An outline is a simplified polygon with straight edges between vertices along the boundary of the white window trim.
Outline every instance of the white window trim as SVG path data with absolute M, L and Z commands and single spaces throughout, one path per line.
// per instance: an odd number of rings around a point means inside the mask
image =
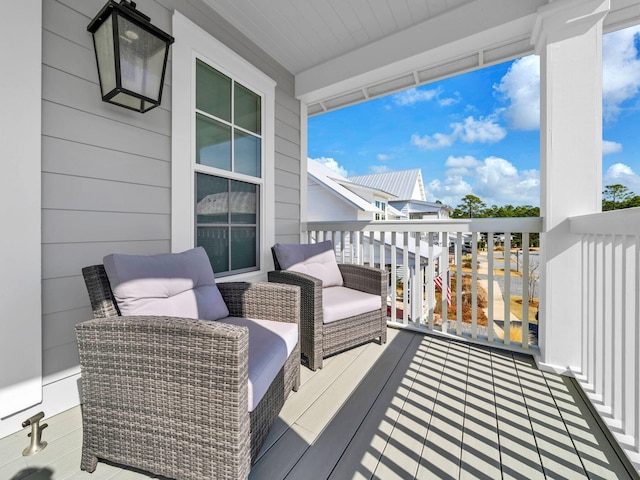
M 259 235 L 260 234 L 258 271 L 226 276 L 225 279 L 242 280 L 258 276 L 265 277 L 271 256 L 270 249 L 275 242 L 275 91 L 276 82 L 177 11 L 173 11 L 173 35 L 176 40 L 172 47 L 172 129 L 171 248 L 172 252 L 180 252 L 194 247 L 195 218 L 194 209 L 195 188 L 193 172 L 197 170 L 195 162 L 195 59 L 199 58 L 263 96 L 262 169 L 263 174 L 260 189 Z M 232 178 L 237 176 L 230 172 Z

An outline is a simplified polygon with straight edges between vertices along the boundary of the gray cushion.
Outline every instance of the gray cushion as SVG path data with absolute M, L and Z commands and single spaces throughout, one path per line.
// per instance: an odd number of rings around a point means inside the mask
M 274 251 L 281 269 L 295 272 L 304 273 L 319 279 L 323 281 L 323 288 L 331 286 L 343 286 L 343 279 L 337 264 L 331 240 L 318 243 L 312 244 L 274 244 Z
M 228 317 L 220 321 L 229 324 L 247 327 L 249 331 L 248 388 L 248 411 L 253 411 L 260 401 L 292 352 L 298 341 L 298 327 L 297 323 L 292 323 L 234 317 Z
M 215 283 L 214 274 L 208 257 L 202 246 L 182 253 L 171 253 L 147 256 L 137 255 L 112 254 L 104 257 L 103 262 L 114 296 L 122 315 L 159 315 L 210 320 L 217 320 L 228 316 L 229 312 Z
M 346 318 L 376 310 L 380 310 L 382 305 L 380 295 L 375 295 L 339 286 L 324 288 L 322 293 L 323 319 L 323 323 L 329 323 Z

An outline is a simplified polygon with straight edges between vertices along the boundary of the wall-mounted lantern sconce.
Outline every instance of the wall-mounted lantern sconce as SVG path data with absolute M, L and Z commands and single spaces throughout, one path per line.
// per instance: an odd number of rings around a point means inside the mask
M 151 24 L 150 18 L 138 11 L 134 2 L 127 0 L 121 0 L 119 4 L 113 0 L 109 0 L 87 27 L 93 35 L 100 84 L 103 101 L 144 113 L 160 104 L 168 55 L 169 47 L 174 41 L 173 37 Z

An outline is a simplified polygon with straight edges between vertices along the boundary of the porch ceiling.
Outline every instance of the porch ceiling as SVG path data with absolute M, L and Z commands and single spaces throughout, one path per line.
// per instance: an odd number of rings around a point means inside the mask
M 316 0 L 273 0 L 266 2 L 251 0 L 203 0 L 210 6 L 296 76 L 296 96 L 308 106 L 309 116 L 492 63 L 519 56 L 533 51 L 529 39 L 535 12 L 549 0 L 462 0 L 331 0 L 320 2 Z
M 550 0 L 348 0 L 272 0 L 265 2 L 250 0 L 203 0 L 283 66 L 295 75 L 296 95 L 307 107 L 310 116 L 485 66 L 502 62 L 532 53 L 531 34 L 538 9 Z M 610 24 L 616 24 L 638 15 L 638 0 L 611 0 Z

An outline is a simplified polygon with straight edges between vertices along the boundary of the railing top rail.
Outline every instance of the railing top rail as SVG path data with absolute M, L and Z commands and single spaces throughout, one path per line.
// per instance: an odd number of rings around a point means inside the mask
M 307 222 L 301 224 L 302 231 L 346 231 L 385 232 L 389 231 L 404 232 L 423 232 L 427 231 L 438 232 L 517 232 L 538 233 L 542 231 L 542 217 L 518 217 L 516 218 L 482 218 L 458 219 L 410 220 L 358 221 Z
M 640 207 L 623 209 L 579 216 L 571 217 L 569 221 L 570 232 L 577 234 L 597 234 L 620 235 L 640 235 Z

